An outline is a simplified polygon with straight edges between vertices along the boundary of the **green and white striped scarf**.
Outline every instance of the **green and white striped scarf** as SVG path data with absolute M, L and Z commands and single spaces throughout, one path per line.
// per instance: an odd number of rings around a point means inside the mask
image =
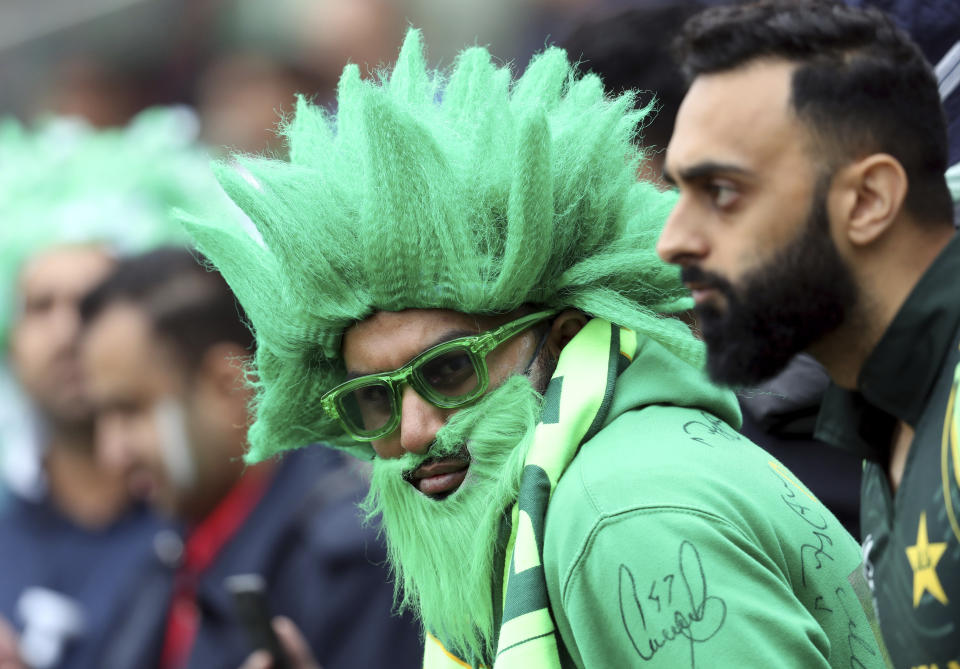
M 600 429 L 608 412 L 618 375 L 634 357 L 637 347 L 636 333 L 600 319 L 592 319 L 564 348 L 544 397 L 543 414 L 524 464 L 517 502 L 513 506 L 503 574 L 502 615 L 494 669 L 563 669 L 573 666 L 559 637 L 550 607 L 543 563 L 544 527 L 549 501 L 561 476 L 582 445 Z M 424 669 L 448 669 L 473 666 L 445 648 L 438 639 L 428 634 L 425 648 Z

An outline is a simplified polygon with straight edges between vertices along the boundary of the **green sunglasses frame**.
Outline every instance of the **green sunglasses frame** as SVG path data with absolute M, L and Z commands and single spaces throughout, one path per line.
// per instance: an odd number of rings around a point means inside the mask
M 556 314 L 559 310 L 543 310 L 521 317 L 489 331 L 444 342 L 425 350 L 395 371 L 367 375 L 344 382 L 324 394 L 321 398 L 321 406 L 327 416 L 338 421 L 349 435 L 359 441 L 374 441 L 390 434 L 399 426 L 401 418 L 401 386 L 407 382 L 424 400 L 437 407 L 447 409 L 465 406 L 475 401 L 485 393 L 489 386 L 489 374 L 485 358 L 496 347 L 519 333 Z M 437 392 L 425 381 L 420 372 L 422 366 L 440 356 L 456 349 L 465 350 L 470 358 L 478 379 L 477 387 L 465 395 L 449 397 Z M 377 382 L 387 386 L 392 394 L 392 412 L 390 418 L 382 428 L 370 431 L 358 431 L 344 418 L 345 412 L 342 408 L 342 400 L 353 391 L 372 382 Z

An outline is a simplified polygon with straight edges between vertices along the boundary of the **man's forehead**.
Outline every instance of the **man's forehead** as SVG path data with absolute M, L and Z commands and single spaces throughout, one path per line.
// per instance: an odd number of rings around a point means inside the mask
M 803 128 L 790 107 L 791 80 L 795 65 L 785 60 L 759 60 L 732 70 L 698 76 L 693 82 L 679 109 L 674 132 L 666 156 L 667 168 L 674 177 L 688 167 L 704 162 L 739 164 L 748 169 L 758 169 L 803 139 Z
M 45 292 L 69 289 L 75 291 L 84 292 L 106 275 L 114 261 L 104 248 L 96 245 L 79 245 L 77 246 L 56 246 L 41 251 L 26 259 L 19 272 L 19 288 L 23 293 Z
M 353 341 L 361 341 L 369 339 L 428 339 L 435 336 L 439 332 L 452 329 L 458 329 L 478 332 L 486 328 L 492 317 L 468 315 L 451 310 L 439 309 L 408 309 L 400 311 L 377 311 L 366 318 L 354 324 L 344 332 L 344 346 Z
M 82 340 L 82 350 L 92 387 L 99 392 L 121 389 L 128 391 L 133 387 L 151 386 L 158 371 L 155 365 L 162 350 L 153 332 L 149 318 L 142 308 L 128 302 L 117 302 L 106 307 L 91 323 Z
M 147 354 L 152 336 L 149 318 L 143 309 L 129 302 L 116 302 L 105 307 L 92 321 L 83 338 L 84 349 L 105 360 L 111 360 L 138 355 L 142 357 Z
M 501 317 L 465 314 L 447 309 L 408 309 L 394 312 L 378 311 L 353 325 L 345 331 L 342 341 L 342 351 L 349 370 L 356 371 L 372 371 L 398 367 L 423 350 L 446 339 L 478 333 L 500 322 Z

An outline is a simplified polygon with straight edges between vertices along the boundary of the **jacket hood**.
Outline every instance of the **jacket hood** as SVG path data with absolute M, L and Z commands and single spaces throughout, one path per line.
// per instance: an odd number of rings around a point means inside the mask
M 656 341 L 638 334 L 638 349 L 635 357 L 617 379 L 612 402 L 604 423 L 605 427 L 623 413 L 650 405 L 670 405 L 700 409 L 717 416 L 739 431 L 742 421 L 740 408 L 734 393 L 711 382 L 703 369 L 693 366 L 674 355 Z

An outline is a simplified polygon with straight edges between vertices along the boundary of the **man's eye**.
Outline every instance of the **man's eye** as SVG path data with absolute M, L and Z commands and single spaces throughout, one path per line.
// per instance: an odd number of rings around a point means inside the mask
M 423 365 L 421 369 L 421 375 L 434 389 L 445 392 L 454 392 L 458 394 L 465 382 L 475 386 L 475 370 L 470 356 L 463 352 L 455 351 L 439 357 Z
M 46 296 L 39 297 L 33 297 L 29 298 L 23 302 L 23 313 L 30 315 L 37 315 L 45 313 L 52 309 L 54 302 L 52 297 Z
M 460 376 L 468 372 L 472 372 L 472 365 L 469 357 L 465 355 L 452 355 L 446 356 L 426 368 L 428 381 L 437 382 L 447 379 Z
M 388 392 L 386 388 L 380 385 L 373 385 L 359 389 L 356 393 L 360 402 L 366 404 L 383 404 L 388 402 Z
M 719 208 L 726 208 L 732 206 L 737 200 L 740 194 L 738 190 L 730 184 L 721 182 L 711 182 L 705 185 L 707 192 L 713 204 Z

